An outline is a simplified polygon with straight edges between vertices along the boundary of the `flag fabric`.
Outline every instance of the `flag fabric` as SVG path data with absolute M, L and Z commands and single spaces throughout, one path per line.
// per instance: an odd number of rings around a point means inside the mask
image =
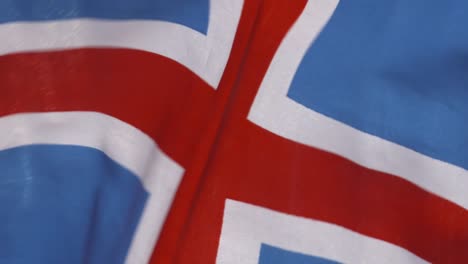
M 282 0 L 3 0 L 0 7 L 0 264 L 58 263 L 195 263 L 242 264 L 388 263 L 468 263 L 468 2 L 462 1 Z

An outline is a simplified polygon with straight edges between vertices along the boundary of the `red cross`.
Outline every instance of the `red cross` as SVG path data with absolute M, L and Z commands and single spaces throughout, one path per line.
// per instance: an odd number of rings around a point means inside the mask
M 286 0 L 262 1 L 246 0 L 235 42 L 224 76 L 218 89 L 214 90 L 184 67 L 164 57 L 134 50 L 114 49 L 82 49 L 65 51 L 19 54 L 0 57 L 0 115 L 23 112 L 87 110 L 106 113 L 133 125 L 152 137 L 168 155 L 185 168 L 186 172 L 152 258 L 153 263 L 214 263 L 222 223 L 224 200 L 228 198 L 266 207 L 283 212 L 335 223 L 355 231 L 399 245 L 433 263 L 468 263 L 468 213 L 465 209 L 431 194 L 400 178 L 364 168 L 338 156 L 284 139 L 261 128 L 247 120 L 247 115 L 257 90 L 276 48 L 304 7 L 305 1 L 292 1 Z

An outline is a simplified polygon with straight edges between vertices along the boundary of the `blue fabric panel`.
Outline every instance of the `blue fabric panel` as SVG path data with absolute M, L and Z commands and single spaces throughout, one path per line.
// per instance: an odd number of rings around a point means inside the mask
M 327 259 L 314 256 L 302 254 L 286 250 L 276 247 L 271 246 L 266 244 L 262 244 L 260 253 L 259 264 L 338 264 L 339 262 L 332 261 Z
M 208 26 L 209 14 L 209 0 L 0 0 L 0 23 L 23 21 L 39 21 L 81 18 L 112 19 L 135 19 L 160 20 L 172 22 L 184 25 L 202 33 L 206 34 Z
M 91 148 L 61 145 L 31 145 L 0 151 L 0 263 L 17 264 L 52 263 L 82 264 L 123 263 L 148 195 L 137 177 L 99 151 Z
M 468 169 L 468 0 L 391 0 L 387 1 L 359 0 L 347 1 L 341 0 L 329 23 L 304 57 L 291 85 L 288 96 L 304 106 L 363 131 L 394 142 L 424 154 Z

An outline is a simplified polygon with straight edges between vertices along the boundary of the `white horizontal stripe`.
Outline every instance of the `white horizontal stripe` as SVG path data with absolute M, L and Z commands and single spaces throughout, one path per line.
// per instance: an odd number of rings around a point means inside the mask
M 263 243 L 290 251 L 324 258 L 344 263 L 375 263 L 384 264 L 427 263 L 426 261 L 404 249 L 384 241 L 365 236 L 336 225 L 277 212 L 265 208 L 227 199 L 225 205 L 223 223 L 216 264 L 258 264 L 261 244 Z
M 303 13 L 281 44 L 268 70 L 249 114 L 249 120 L 268 130 L 281 136 L 303 144 L 315 147 L 337 154 L 368 168 L 388 173 L 407 180 L 426 190 L 468 209 L 468 171 L 457 166 L 423 155 L 405 147 L 358 130 L 307 108 L 290 99 L 286 96 L 291 83 L 303 57 L 310 45 L 316 38 L 335 10 L 338 0 L 317 0 L 309 1 Z
M 197 74 L 216 90 L 228 59 L 242 10 L 243 0 L 211 0 L 208 31 L 206 36 L 199 32 L 179 24 L 161 21 L 141 20 L 116 20 L 80 19 L 39 22 L 19 22 L 0 24 L 0 55 L 31 51 L 37 51 L 60 50 L 87 47 L 103 47 L 126 48 L 141 50 L 159 54 L 175 60 Z
M 140 178 L 145 188 L 150 194 L 127 256 L 127 263 L 136 264 L 144 263 L 148 261 L 180 181 L 184 170 L 175 162 L 162 152 L 152 139 L 139 130 L 115 118 L 95 112 L 51 112 L 47 113 L 16 114 L 0 118 L 0 150 L 32 144 L 61 144 L 83 146 L 99 149 L 112 159 L 131 171 Z

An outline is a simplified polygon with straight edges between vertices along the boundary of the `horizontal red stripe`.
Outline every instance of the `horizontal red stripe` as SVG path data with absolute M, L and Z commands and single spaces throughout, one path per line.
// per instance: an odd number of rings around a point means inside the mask
M 405 248 L 434 263 L 468 263 L 468 213 L 465 209 L 431 194 L 400 178 L 367 169 L 335 155 L 301 145 L 295 145 L 251 124 L 245 123 L 241 126 L 229 125 L 224 132 L 223 137 L 211 169 L 212 180 L 203 193 L 221 193 L 233 199 L 247 202 L 279 211 L 334 223 L 369 236 L 385 240 Z M 213 196 L 206 196 L 198 203 L 206 207 L 209 200 L 215 200 Z M 200 223 L 210 220 L 200 212 Z
M 175 62 L 164 57 L 139 51 L 112 49 L 81 49 L 63 52 L 31 53 L 0 57 L 0 81 L 1 85 L 0 108 L 0 116 L 21 112 L 62 111 L 87 110 L 101 112 L 118 118 L 138 128 L 153 138 L 178 162 L 187 167 L 193 159 L 193 153 L 197 150 L 199 141 L 203 136 L 207 125 L 213 116 L 213 112 L 216 105 L 215 91 L 194 74 Z

